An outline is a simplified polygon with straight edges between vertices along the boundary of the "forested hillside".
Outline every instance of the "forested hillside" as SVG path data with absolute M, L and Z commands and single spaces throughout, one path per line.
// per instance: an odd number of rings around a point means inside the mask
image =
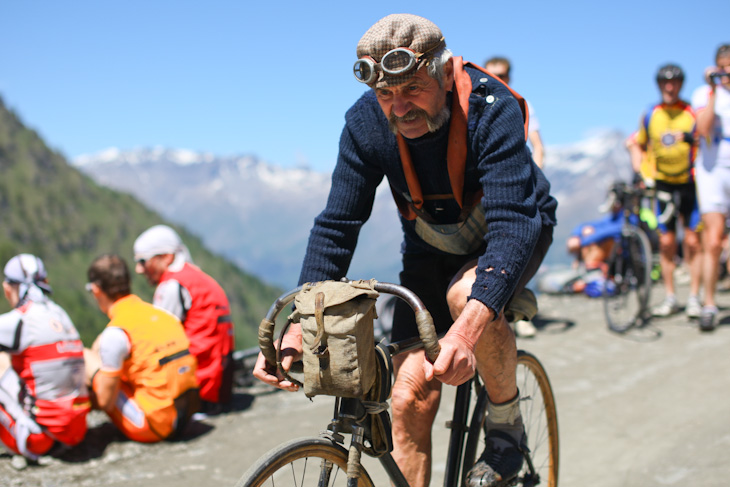
M 13 255 L 23 252 L 34 253 L 44 260 L 54 292 L 54 299 L 67 310 L 80 332 L 85 344 L 89 345 L 108 320 L 98 310 L 92 297 L 85 292 L 86 270 L 92 259 L 103 253 L 111 252 L 120 254 L 132 265 L 132 244 L 138 235 L 152 225 L 165 222 L 161 216 L 147 208 L 131 196 L 101 187 L 67 163 L 64 156 L 48 148 L 36 132 L 26 127 L 0 98 L 0 270 Z M 230 262 L 204 249 L 200 239 L 181 228 L 175 227 L 189 248 L 196 264 L 218 280 L 229 296 L 237 333 L 236 345 L 239 349 L 255 346 L 256 328 L 280 290 L 242 271 Z M 151 300 L 152 289 L 141 276 L 134 275 L 133 291 L 144 299 Z M 0 313 L 10 309 L 4 299 L 0 299 Z

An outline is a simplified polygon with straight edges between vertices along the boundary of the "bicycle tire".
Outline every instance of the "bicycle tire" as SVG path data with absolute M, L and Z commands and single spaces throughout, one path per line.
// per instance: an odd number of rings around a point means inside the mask
M 546 371 L 538 359 L 528 352 L 519 349 L 517 363 L 517 385 L 519 390 L 521 411 L 533 470 L 527 462 L 524 463 L 514 485 L 526 487 L 540 485 L 547 485 L 547 487 L 557 487 L 559 466 L 559 437 L 556 405 L 552 389 Z M 466 486 L 466 476 L 476 460 L 478 447 L 484 444 L 484 430 L 488 400 L 486 390 L 482 389 L 477 399 L 468 432 L 462 468 L 462 485 Z
M 307 486 L 330 487 L 347 485 L 347 451 L 341 446 L 328 439 L 320 437 L 308 437 L 293 440 L 275 447 L 264 455 L 245 472 L 235 487 L 271 487 Z M 365 468 L 361 465 L 361 475 L 358 483 L 358 487 L 373 487 L 373 483 Z M 331 464 L 329 475 L 325 481 L 322 474 L 323 460 Z
M 608 274 L 603 291 L 604 305 L 604 312 L 609 329 L 617 333 L 624 333 L 636 325 L 644 323 L 648 316 L 648 305 L 652 280 L 651 276 L 653 257 L 650 243 L 648 238 L 643 230 L 632 225 L 622 230 L 622 235 L 613 248 L 607 262 L 608 266 Z

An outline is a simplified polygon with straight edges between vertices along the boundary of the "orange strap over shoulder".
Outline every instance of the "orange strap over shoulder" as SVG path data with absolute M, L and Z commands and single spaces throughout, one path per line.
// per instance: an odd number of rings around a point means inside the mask
M 447 166 L 453 197 L 460 207 L 464 208 L 464 196 L 463 192 L 467 150 L 467 125 L 469 105 L 469 98 L 473 89 L 471 78 L 464 67 L 468 66 L 480 70 L 505 86 L 517 100 L 523 113 L 524 130 L 526 141 L 529 116 L 525 100 L 497 77 L 484 69 L 469 62 L 464 63 L 462 57 L 453 57 L 454 82 L 447 152 Z M 424 199 L 419 180 L 405 140 L 400 133 L 396 134 L 400 157 L 411 199 L 408 203 L 404 198 L 391 189 L 398 208 L 403 217 L 409 220 L 415 219 L 423 205 Z

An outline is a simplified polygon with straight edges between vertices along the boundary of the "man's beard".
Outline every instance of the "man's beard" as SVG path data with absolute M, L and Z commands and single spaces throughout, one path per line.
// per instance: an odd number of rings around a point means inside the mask
M 428 130 L 431 133 L 435 132 L 441 128 L 450 118 L 450 109 L 447 104 L 445 104 L 441 111 L 432 117 L 423 109 L 414 107 L 402 117 L 399 117 L 392 113 L 389 118 L 389 128 L 394 134 L 398 134 L 397 122 L 409 122 L 422 117 L 426 121 Z

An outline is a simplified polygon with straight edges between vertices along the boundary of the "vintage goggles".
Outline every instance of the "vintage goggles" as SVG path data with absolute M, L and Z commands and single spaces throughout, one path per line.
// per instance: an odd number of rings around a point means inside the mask
M 376 63 L 373 58 L 369 56 L 365 56 L 357 60 L 353 67 L 354 76 L 360 83 L 370 84 L 377 80 L 378 76 L 378 71 L 382 70 L 386 75 L 397 76 L 405 74 L 411 71 L 418 66 L 418 65 L 427 54 L 431 53 L 443 45 L 444 38 L 442 37 L 436 45 L 424 52 L 416 52 L 408 48 L 400 47 L 389 51 L 382 57 L 380 62 Z

